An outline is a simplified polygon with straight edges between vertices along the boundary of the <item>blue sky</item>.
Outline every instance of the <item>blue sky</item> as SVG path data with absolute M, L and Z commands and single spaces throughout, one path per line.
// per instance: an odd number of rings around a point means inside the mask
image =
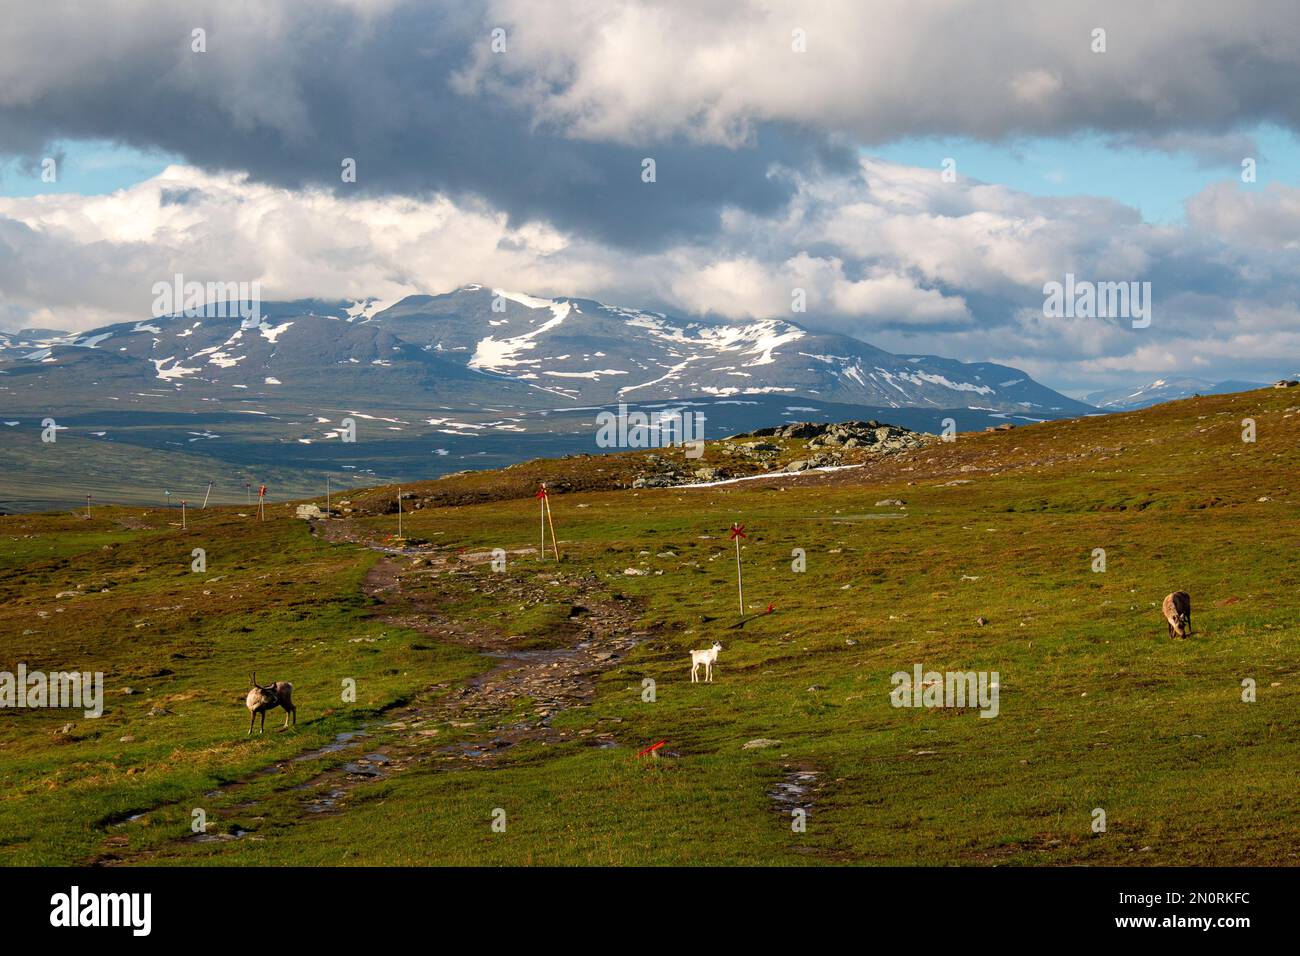
M 1258 146 L 1256 184 L 1240 183 L 1240 164 L 1207 166 L 1188 153 L 1122 146 L 1099 134 L 1083 134 L 1067 138 L 1038 138 L 996 143 L 954 138 L 905 140 L 865 152 L 901 164 L 938 169 L 946 157 L 955 158 L 958 174 L 1042 196 L 1088 195 L 1115 199 L 1140 211 L 1147 222 L 1166 224 L 1183 222 L 1183 201 L 1215 181 L 1232 180 L 1245 189 L 1259 189 L 1271 181 L 1293 186 L 1300 184 L 1300 140 L 1288 130 L 1266 126 L 1249 131 Z
M 173 163 L 183 162 L 180 158 L 160 152 L 147 151 L 103 141 L 61 141 L 50 151 L 53 156 L 63 153 L 63 161 L 58 164 L 58 182 L 45 184 L 41 179 L 39 166 L 34 170 L 23 168 L 15 158 L 0 164 L 0 195 L 25 197 L 44 194 L 71 193 L 82 195 L 104 195 L 151 178 Z

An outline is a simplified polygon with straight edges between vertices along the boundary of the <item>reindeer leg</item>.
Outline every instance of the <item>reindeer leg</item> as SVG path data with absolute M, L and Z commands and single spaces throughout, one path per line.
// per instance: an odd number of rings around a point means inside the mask
M 251 736 L 256 719 L 256 712 L 250 712 L 250 724 L 247 735 Z
M 266 712 L 264 709 L 261 713 L 261 720 L 259 730 L 259 734 L 264 734 L 265 724 L 265 716 Z

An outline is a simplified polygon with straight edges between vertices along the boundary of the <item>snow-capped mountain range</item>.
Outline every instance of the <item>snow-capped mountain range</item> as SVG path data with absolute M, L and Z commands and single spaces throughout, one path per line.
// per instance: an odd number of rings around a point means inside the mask
M 1083 398 L 1085 402 L 1108 411 L 1128 411 L 1199 395 L 1223 394 L 1262 388 L 1264 384 L 1243 381 L 1229 380 L 1217 382 L 1191 377 L 1182 377 L 1167 379 L 1159 379 L 1137 388 L 1127 387 L 1102 390 L 1090 393 Z
M 1087 413 L 1091 407 L 1047 388 L 1017 369 L 990 363 L 967 363 L 932 355 L 895 355 L 845 335 L 818 333 L 783 318 L 740 323 L 677 318 L 657 312 L 611 306 L 580 297 L 548 299 L 470 285 L 445 295 L 411 295 L 396 303 L 304 301 L 262 304 L 260 321 L 180 315 L 112 325 L 77 334 L 37 330 L 0 334 L 0 380 L 32 389 L 92 389 L 107 396 L 123 389 L 183 392 L 193 396 L 242 390 L 245 394 L 309 399 L 312 393 L 357 397 L 490 403 L 532 407 L 638 402 L 699 397 L 775 396 L 890 408 L 964 408 L 1011 414 L 1029 420 Z

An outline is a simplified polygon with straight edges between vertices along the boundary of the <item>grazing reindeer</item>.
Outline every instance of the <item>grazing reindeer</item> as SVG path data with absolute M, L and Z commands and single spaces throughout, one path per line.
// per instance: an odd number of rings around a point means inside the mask
M 1174 638 L 1185 638 L 1191 634 L 1191 610 L 1190 597 L 1185 591 L 1178 591 L 1167 595 L 1162 604 L 1162 613 L 1168 625 L 1169 637 Z
M 722 647 L 719 643 L 715 642 L 710 649 L 702 650 L 690 650 L 692 660 L 691 677 L 692 682 L 698 682 L 698 669 L 702 663 L 705 668 L 705 682 L 712 682 L 712 676 L 713 666 Z
M 259 714 L 261 715 L 261 727 L 259 732 L 264 732 L 266 711 L 282 706 L 285 711 L 285 729 L 289 726 L 291 714 L 296 727 L 296 708 L 292 700 L 293 685 L 288 682 L 274 682 L 264 686 L 256 684 L 254 671 L 250 676 L 251 688 L 246 697 L 246 706 L 250 712 L 250 724 L 248 735 L 252 734 L 253 726 Z

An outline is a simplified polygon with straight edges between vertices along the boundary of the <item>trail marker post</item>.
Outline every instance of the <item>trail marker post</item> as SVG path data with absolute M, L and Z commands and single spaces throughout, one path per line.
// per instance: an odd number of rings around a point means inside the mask
M 86 514 L 87 518 L 91 518 L 91 501 L 92 495 L 87 493 L 86 498 Z
M 267 491 L 267 486 L 263 484 L 259 486 L 259 490 L 258 494 L 259 502 L 258 512 L 259 516 L 259 520 L 265 521 L 265 502 Z
M 182 499 L 181 503 L 182 507 L 182 528 L 184 531 L 187 527 L 186 518 L 186 500 Z
M 741 562 L 741 539 L 747 537 L 743 525 L 734 523 L 731 529 L 731 540 L 735 541 L 736 553 L 737 577 L 740 612 L 743 617 L 744 614 L 743 588 Z
M 559 561 L 558 545 L 554 529 L 552 516 L 549 505 L 549 496 L 544 481 L 535 496 L 539 500 L 541 524 L 541 548 L 539 559 L 545 560 L 545 547 L 547 524 L 550 526 L 552 545 L 556 560 Z
M 398 534 L 397 536 L 399 540 L 403 540 L 402 517 L 402 502 L 400 485 L 397 488 L 397 503 L 398 525 Z
M 201 510 L 205 510 L 209 499 L 210 492 L 213 486 L 213 482 L 209 481 L 202 506 Z

